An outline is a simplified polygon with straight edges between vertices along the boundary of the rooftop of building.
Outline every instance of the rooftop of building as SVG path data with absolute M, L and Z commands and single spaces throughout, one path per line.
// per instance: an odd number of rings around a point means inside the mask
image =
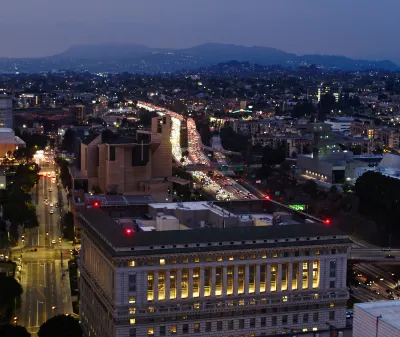
M 351 243 L 347 235 L 336 229 L 316 223 L 294 224 L 289 224 L 285 226 L 256 226 L 217 228 L 204 227 L 186 230 L 165 230 L 145 231 L 137 230 L 136 226 L 130 227 L 128 231 L 126 227 L 121 224 L 120 219 L 115 220 L 108 216 L 107 213 L 96 207 L 92 207 L 82 211 L 80 221 L 84 229 L 96 237 L 98 241 L 103 242 L 103 247 L 113 255 L 161 254 L 173 250 L 178 253 L 183 253 L 193 251 L 234 250 L 239 246 L 251 249 L 266 248 L 277 248 L 310 245 L 312 241 L 320 245 L 335 244 L 347 244 Z M 171 204 L 161 204 L 160 208 L 165 207 Z M 160 218 L 165 217 L 164 213 L 159 215 Z M 194 207 L 201 207 L 198 202 Z M 177 220 L 174 216 L 170 218 Z
M 392 301 L 387 301 L 373 302 L 361 303 L 355 304 L 355 306 L 375 317 L 375 318 L 381 316 L 380 320 L 400 330 L 400 319 L 399 321 L 400 313 L 400 301 Z

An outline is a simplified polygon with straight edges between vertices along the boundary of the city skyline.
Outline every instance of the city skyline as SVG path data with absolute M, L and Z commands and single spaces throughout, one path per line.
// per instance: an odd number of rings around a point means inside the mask
M 37 57 L 48 56 L 63 52 L 72 45 L 81 44 L 116 43 L 135 43 L 144 44 L 154 47 L 183 48 L 209 42 L 228 43 L 250 46 L 255 45 L 271 47 L 298 54 L 324 54 L 341 55 L 356 58 L 400 60 L 400 49 L 390 42 L 396 40 L 395 18 L 396 8 L 400 9 L 400 4 L 392 0 L 386 0 L 380 3 L 366 3 L 356 0 L 350 6 L 343 0 L 325 4 L 320 9 L 318 1 L 308 0 L 301 3 L 293 3 L 287 0 L 279 2 L 250 0 L 246 2 L 231 1 L 191 3 L 179 0 L 167 2 L 155 0 L 144 3 L 121 0 L 114 4 L 89 1 L 83 3 L 73 0 L 65 4 L 43 0 L 33 3 L 24 0 L 20 2 L 3 4 L 2 9 L 3 15 L 0 24 L 2 31 L 7 32 L 3 38 L 3 46 L 0 50 L 0 57 Z M 36 15 L 31 15 L 33 9 Z

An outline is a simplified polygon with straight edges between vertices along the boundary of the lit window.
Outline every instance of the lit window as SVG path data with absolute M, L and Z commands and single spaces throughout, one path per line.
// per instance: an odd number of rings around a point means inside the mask
M 154 311 L 154 307 L 150 306 L 148 308 L 148 312 L 151 313 L 155 312 Z
M 133 325 L 137 322 L 136 321 L 135 318 L 131 318 L 130 320 L 130 324 Z
M 287 302 L 288 301 L 288 297 L 287 296 L 283 296 L 282 299 L 283 302 Z
M 252 259 L 256 259 L 256 254 L 252 254 L 251 257 Z
M 218 256 L 217 258 L 217 262 L 218 260 L 219 262 L 223 260 L 222 257 L 223 256 Z
M 240 258 L 240 260 L 245 260 L 245 256 L 243 255 L 241 255 Z
M 274 252 L 273 255 L 274 258 L 277 258 L 278 256 L 278 252 Z
M 239 300 L 239 306 L 243 306 L 245 303 L 243 299 Z
M 129 261 L 129 266 L 131 267 L 135 267 L 135 261 L 133 260 L 131 261 Z
M 177 332 L 177 326 L 175 325 L 171 325 L 170 329 L 170 333 L 172 334 L 176 334 Z
M 194 303 L 193 307 L 195 308 L 193 309 L 199 309 L 200 307 L 200 303 Z
M 335 304 L 334 303 L 330 303 L 330 306 L 331 308 L 335 306 Z
M 149 336 L 153 336 L 154 334 L 154 329 L 155 328 L 152 327 L 148 328 L 148 334 Z
M 229 258 L 229 261 L 233 261 L 234 259 L 233 255 L 232 257 L 231 255 Z
M 195 263 L 199 263 L 200 261 L 199 257 L 195 257 L 194 260 Z
M 206 258 L 206 262 L 211 262 L 212 260 L 211 256 L 207 256 Z
M 176 264 L 177 263 L 176 259 L 172 259 L 171 262 L 171 264 Z
M 188 258 L 184 258 L 183 261 L 183 263 L 187 264 L 189 262 Z
M 318 250 L 316 250 L 315 253 L 315 255 L 320 255 L 320 251 Z
M 129 314 L 132 315 L 136 313 L 136 309 L 134 308 L 129 308 Z
M 309 330 L 307 328 L 303 328 L 302 331 L 303 332 L 307 332 Z
M 262 256 L 263 259 L 266 259 L 267 258 L 267 254 L 265 253 L 263 253 Z
M 135 300 L 135 296 L 130 296 L 129 299 L 129 303 L 135 303 L 136 301 Z
M 165 265 L 165 259 L 160 259 L 159 263 L 160 261 L 160 265 Z
M 318 331 L 318 328 L 317 327 L 313 327 L 312 330 L 314 331 Z

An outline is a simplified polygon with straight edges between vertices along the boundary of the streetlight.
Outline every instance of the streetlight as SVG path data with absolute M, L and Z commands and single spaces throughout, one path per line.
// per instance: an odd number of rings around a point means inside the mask
M 379 320 L 380 319 L 382 318 L 382 315 L 380 315 L 376 317 L 376 337 L 378 337 Z

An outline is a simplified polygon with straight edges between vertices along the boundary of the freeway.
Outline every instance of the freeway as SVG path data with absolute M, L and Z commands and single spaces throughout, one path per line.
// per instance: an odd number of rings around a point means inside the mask
M 199 134 L 196 129 L 195 121 L 191 118 L 187 118 L 188 144 L 189 157 L 183 157 L 180 144 L 180 127 L 181 123 L 184 119 L 184 117 L 174 112 L 162 107 L 156 106 L 152 104 L 143 102 L 138 102 L 137 106 L 144 108 L 150 111 L 156 111 L 161 115 L 170 115 L 172 122 L 171 138 L 172 152 L 175 162 L 180 163 L 183 158 L 182 166 L 191 165 L 200 165 L 211 168 L 212 173 L 211 177 L 204 172 L 198 171 L 191 172 L 195 181 L 205 192 L 219 200 L 258 199 L 253 195 L 236 181 L 212 170 L 212 165 L 203 150 L 204 147 Z
M 46 175 L 41 175 L 39 182 L 32 192 L 32 199 L 36 207 L 39 224 L 38 228 L 25 230 L 24 235 L 18 246 L 13 249 L 14 256 L 18 256 L 21 267 L 19 274 L 23 290 L 22 305 L 17 315 L 19 324 L 25 326 L 30 333 L 35 334 L 42 323 L 54 315 L 64 313 L 72 313 L 68 274 L 66 270 L 70 245 L 61 241 L 60 226 L 60 208 L 55 208 L 59 201 L 58 187 L 55 178 L 50 177 L 46 174 L 55 170 L 52 157 L 48 155 L 49 160 L 42 160 L 39 164 Z

